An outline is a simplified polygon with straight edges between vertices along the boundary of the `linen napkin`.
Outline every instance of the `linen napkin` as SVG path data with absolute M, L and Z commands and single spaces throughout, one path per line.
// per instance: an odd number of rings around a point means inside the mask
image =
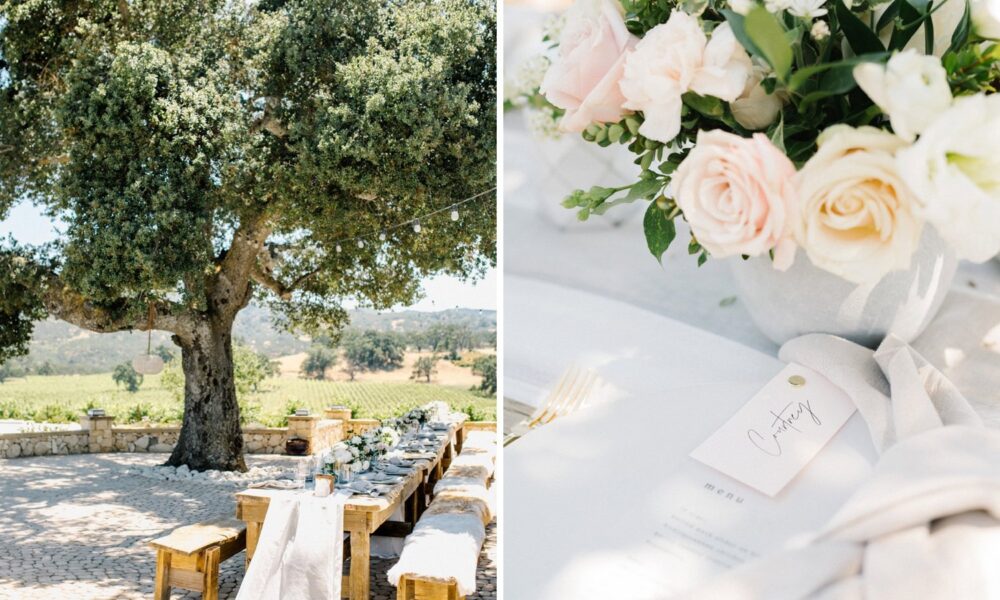
M 345 499 L 350 495 L 339 492 L 324 498 L 305 494 L 275 495 L 271 500 L 256 551 L 237 596 L 237 600 L 283 600 L 293 598 L 315 600 L 339 600 L 341 596 L 343 551 L 343 520 Z
M 785 600 L 812 598 L 847 600 L 874 600 L 959 598 L 968 600 L 1000 598 L 1000 453 L 1000 432 L 984 428 L 968 402 L 942 374 L 902 341 L 890 337 L 874 352 L 832 336 L 814 334 L 792 340 L 782 348 L 780 358 L 810 366 L 844 389 L 854 400 L 868 424 L 873 443 L 882 453 L 871 477 L 817 534 L 774 554 L 739 567 L 682 598 L 723 598 Z

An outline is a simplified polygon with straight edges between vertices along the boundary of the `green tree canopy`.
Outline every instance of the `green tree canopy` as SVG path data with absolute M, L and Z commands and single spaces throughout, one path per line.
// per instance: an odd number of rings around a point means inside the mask
M 301 366 L 302 373 L 307 377 L 313 378 L 319 380 L 324 380 L 326 375 L 326 371 L 337 362 L 337 355 L 335 351 L 322 345 L 317 344 L 312 346 L 307 352 L 307 356 Z
M 145 378 L 136 371 L 130 363 L 123 363 L 116 366 L 112 374 L 112 378 L 117 386 L 124 385 L 127 391 L 131 393 L 137 393 Z
M 486 394 L 495 395 L 497 390 L 497 356 L 494 354 L 479 357 L 474 361 L 472 369 L 473 374 L 483 377 L 483 379 L 478 389 Z
M 490 0 L 269 0 L 251 3 L 216 0 L 0 0 L 0 219 L 18 202 L 31 202 L 62 223 L 60 240 L 41 249 L 0 243 L 0 361 L 25 352 L 32 322 L 50 315 L 99 333 L 150 328 L 149 307 L 156 309 L 150 326 L 173 333 L 187 377 L 184 428 L 169 462 L 199 468 L 245 469 L 233 378 L 231 330 L 234 317 L 254 296 L 277 312 L 287 327 L 342 327 L 345 301 L 380 309 L 416 300 L 421 278 L 437 272 L 472 278 L 495 262 L 495 198 L 464 204 L 458 222 L 445 212 L 414 227 L 394 227 L 495 187 L 496 69 L 495 4 Z
M 414 365 L 414 368 L 411 375 L 411 379 L 417 380 L 424 379 L 426 383 L 430 383 L 432 376 L 437 373 L 436 366 L 439 358 L 436 354 L 429 356 L 423 356 L 417 359 Z
M 375 330 L 358 331 L 354 330 L 346 331 L 340 341 L 340 346 L 343 350 L 345 363 L 344 371 L 349 374 L 352 381 L 357 372 L 387 370 L 393 370 L 402 367 L 404 356 L 405 344 L 399 336 L 391 332 L 382 332 Z

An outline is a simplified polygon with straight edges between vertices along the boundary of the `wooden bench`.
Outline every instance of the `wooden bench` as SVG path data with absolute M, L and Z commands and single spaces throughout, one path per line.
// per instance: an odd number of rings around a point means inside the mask
M 225 518 L 217 520 L 181 527 L 166 536 L 153 540 L 149 545 L 157 550 L 157 561 L 154 594 L 155 600 L 169 600 L 171 588 L 175 587 L 202 593 L 203 600 L 217 600 L 219 592 L 219 564 L 246 548 L 246 524 L 239 519 Z
M 412 574 L 403 574 L 400 579 L 397 589 L 397 600 L 464 600 L 465 597 L 459 595 L 456 581 L 452 579 L 444 580 L 417 576 Z

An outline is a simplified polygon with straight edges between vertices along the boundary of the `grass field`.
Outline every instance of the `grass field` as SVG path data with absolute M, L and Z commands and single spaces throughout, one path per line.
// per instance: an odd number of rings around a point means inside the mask
M 259 391 L 240 400 L 248 420 L 272 426 L 283 426 L 286 415 L 300 407 L 308 408 L 316 414 L 327 406 L 338 404 L 353 407 L 356 418 L 385 418 L 399 415 L 411 408 L 442 399 L 455 409 L 470 413 L 475 420 L 494 420 L 496 415 L 496 399 L 481 396 L 465 388 L 432 384 L 373 382 L 334 382 L 297 379 L 285 377 L 265 380 Z M 159 375 L 147 377 L 139 391 L 133 394 L 115 386 L 109 373 L 92 375 L 38 376 L 10 380 L 0 385 L 0 419 L 21 419 L 42 422 L 75 422 L 87 408 L 101 407 L 120 424 L 142 421 L 145 416 L 153 423 L 179 423 L 182 416 L 182 403 L 160 386 Z

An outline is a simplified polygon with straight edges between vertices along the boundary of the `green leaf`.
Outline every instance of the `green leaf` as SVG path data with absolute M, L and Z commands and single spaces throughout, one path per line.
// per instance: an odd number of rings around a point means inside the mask
M 957 52 L 965 45 L 969 38 L 971 31 L 971 4 L 969 0 L 965 0 L 965 6 L 962 18 L 953 33 L 950 45 L 948 49 L 948 53 L 952 53 Z M 953 2 L 958 0 L 949 0 Z
M 730 296 L 720 300 L 719 305 L 721 307 L 727 307 L 735 304 L 737 300 L 737 296 Z
M 834 1 L 836 15 L 847 40 L 856 55 L 860 55 L 885 51 L 885 48 L 876 33 L 856 15 L 840 0 Z
M 625 199 L 627 201 L 632 201 L 640 199 L 650 199 L 658 193 L 662 188 L 664 184 L 660 179 L 654 178 L 644 179 L 632 185 Z
M 878 21 L 875 29 L 876 33 L 881 31 L 885 28 L 892 24 L 895 19 L 899 14 L 900 10 L 900 5 L 907 0 L 894 0 L 886 9 Z
M 784 135 L 784 116 L 783 112 L 780 112 L 778 121 L 771 132 L 769 138 L 772 143 L 783 152 L 785 152 Z
M 700 267 L 704 265 L 707 261 L 709 256 L 707 252 L 703 251 L 699 256 L 697 262 L 697 266 Z
M 792 91 L 797 91 L 803 87 L 812 77 L 830 70 L 848 68 L 852 71 L 854 66 L 865 62 L 871 62 L 882 63 L 890 57 L 888 52 L 882 51 L 882 52 L 867 54 L 853 57 L 834 62 L 815 65 L 797 70 L 788 81 L 788 88 Z
M 704 116 L 715 119 L 719 119 L 724 115 L 725 111 L 723 103 L 720 99 L 709 96 L 701 96 L 693 92 L 687 92 L 682 97 L 682 102 Z
M 611 142 L 616 143 L 620 140 L 622 136 L 625 132 L 625 129 L 621 125 L 617 124 L 612 124 L 608 129 L 608 138 Z
M 725 17 L 734 35 L 747 52 L 754 55 L 763 56 L 759 48 L 756 46 L 747 33 L 745 27 L 745 17 L 731 10 L 725 9 L 720 11 Z
M 760 54 L 771 66 L 780 81 L 785 81 L 791 68 L 793 56 L 792 49 L 785 35 L 785 30 L 775 16 L 762 6 L 756 5 L 746 16 L 743 25 L 747 35 L 754 46 L 758 49 Z
M 648 248 L 655 258 L 662 264 L 662 256 L 669 247 L 676 235 L 676 230 L 674 222 L 668 216 L 666 212 L 658 207 L 656 203 L 651 202 L 646 212 L 643 221 L 643 226 Z
M 913 5 L 911 1 L 905 1 L 900 6 L 900 17 L 904 27 L 897 27 L 893 32 L 889 45 L 889 50 L 902 50 L 920 27 L 924 21 L 930 18 L 928 15 L 922 13 Z

